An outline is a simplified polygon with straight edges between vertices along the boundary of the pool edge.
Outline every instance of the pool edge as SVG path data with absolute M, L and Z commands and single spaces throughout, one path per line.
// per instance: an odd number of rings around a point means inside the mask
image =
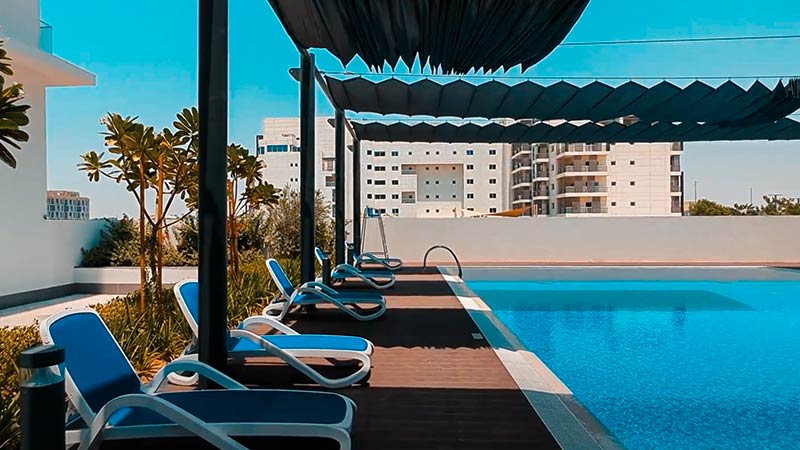
M 447 267 L 436 267 L 453 293 L 467 312 L 529 403 L 562 449 L 567 450 L 601 449 L 606 450 L 623 450 L 623 446 L 601 422 L 577 400 L 569 389 L 558 377 L 537 355 L 524 347 L 513 333 L 504 326 L 482 299 L 471 290 L 461 278 L 450 273 Z

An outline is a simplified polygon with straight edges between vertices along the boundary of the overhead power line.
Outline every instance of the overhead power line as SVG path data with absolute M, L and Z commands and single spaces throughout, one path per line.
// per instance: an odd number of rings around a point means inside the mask
M 562 47 L 593 46 L 628 45 L 655 44 L 672 44 L 689 43 L 712 42 L 754 41 L 773 40 L 800 39 L 800 34 L 789 34 L 785 35 L 739 36 L 715 37 L 683 38 L 647 39 L 621 40 L 578 42 L 563 42 L 558 46 Z

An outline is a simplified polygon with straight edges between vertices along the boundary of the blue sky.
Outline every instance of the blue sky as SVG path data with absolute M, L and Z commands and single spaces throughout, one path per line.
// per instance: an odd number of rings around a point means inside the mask
M 197 59 L 197 0 L 139 0 L 133 3 L 83 0 L 79 9 L 72 2 L 41 0 L 42 18 L 54 26 L 54 53 L 97 74 L 96 87 L 51 89 L 48 93 L 48 182 L 50 189 L 76 189 L 92 197 L 93 217 L 135 212 L 135 203 L 122 188 L 109 183 L 91 184 L 76 169 L 80 154 L 90 149 L 102 150 L 99 119 L 107 111 L 136 116 L 158 128 L 168 125 L 182 107 L 196 105 Z M 614 76 L 635 77 L 800 75 L 796 52 L 800 39 L 776 41 L 599 47 L 559 48 L 525 75 L 570 76 Z M 800 30 L 800 11 L 793 0 L 739 0 L 673 1 L 593 0 L 566 41 L 754 35 L 797 34 Z M 298 64 L 298 54 L 265 0 L 230 0 L 230 139 L 251 148 L 263 117 L 297 116 L 299 109 L 296 84 L 286 72 Z M 800 197 L 800 143 L 745 142 L 687 144 L 684 159 L 688 199 L 693 198 L 693 181 L 698 181 L 698 195 L 725 202 L 747 202 L 751 186 L 755 197 L 773 192 Z M 323 52 L 317 52 L 317 64 L 324 70 L 341 70 L 340 62 Z M 322 95 L 318 95 L 317 114 L 333 114 Z M 357 60 L 347 67 L 354 72 L 366 70 Z

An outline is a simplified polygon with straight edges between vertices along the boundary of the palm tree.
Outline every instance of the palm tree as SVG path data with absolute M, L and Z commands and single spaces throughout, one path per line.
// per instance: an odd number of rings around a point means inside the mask
M 19 143 L 29 141 L 29 135 L 20 128 L 30 123 L 26 113 L 30 106 L 17 104 L 24 96 L 22 85 L 18 83 L 13 83 L 8 87 L 4 87 L 5 81 L 4 76 L 12 76 L 13 72 L 10 65 L 11 58 L 7 57 L 7 52 L 3 47 L 3 41 L 0 39 L 0 161 L 11 167 L 16 169 L 16 160 L 9 148 L 21 149 Z

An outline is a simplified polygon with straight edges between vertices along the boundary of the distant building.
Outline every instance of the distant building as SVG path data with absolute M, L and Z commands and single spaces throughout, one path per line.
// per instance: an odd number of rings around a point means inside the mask
M 683 149 L 682 143 L 639 143 L 635 144 L 513 144 L 511 154 L 511 205 L 515 208 L 531 207 L 534 215 L 565 216 L 605 215 L 624 216 L 668 216 L 681 214 L 681 176 L 680 159 Z
M 58 190 L 47 190 L 47 218 L 51 220 L 88 220 L 90 212 L 90 202 L 89 198 L 80 196 L 79 192 Z

